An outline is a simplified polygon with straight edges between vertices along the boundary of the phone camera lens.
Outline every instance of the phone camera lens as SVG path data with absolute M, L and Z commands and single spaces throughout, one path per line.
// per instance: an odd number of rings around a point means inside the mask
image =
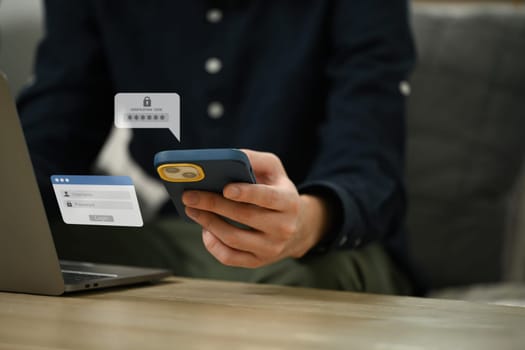
M 198 175 L 192 172 L 186 172 L 182 174 L 183 176 L 183 177 L 191 179 L 192 178 L 194 178 Z
M 180 172 L 180 169 L 178 168 L 173 167 L 171 168 L 165 168 L 165 170 L 166 172 L 171 174 L 175 174 Z

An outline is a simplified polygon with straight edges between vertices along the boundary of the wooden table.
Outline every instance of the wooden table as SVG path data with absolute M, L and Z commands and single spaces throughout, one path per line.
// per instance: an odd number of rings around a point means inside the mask
M 525 349 L 525 308 L 498 306 L 455 301 L 373 295 L 272 286 L 197 280 L 193 279 L 171 278 L 162 283 L 126 289 L 117 289 L 58 297 L 0 293 L 0 349 L 18 350 L 79 349 L 313 349 L 393 349 L 399 350 L 432 349 Z

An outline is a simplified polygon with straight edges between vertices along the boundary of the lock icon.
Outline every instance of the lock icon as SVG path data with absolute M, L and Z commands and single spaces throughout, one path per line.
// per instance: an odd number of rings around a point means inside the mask
M 149 96 L 146 96 L 143 101 L 143 106 L 146 107 L 151 107 L 151 100 Z

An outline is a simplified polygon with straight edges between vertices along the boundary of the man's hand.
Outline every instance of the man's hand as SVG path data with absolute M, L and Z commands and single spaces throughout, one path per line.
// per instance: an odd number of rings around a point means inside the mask
M 321 239 L 326 229 L 327 214 L 325 205 L 320 198 L 309 195 L 300 195 L 295 186 L 288 177 L 279 158 L 273 154 L 243 150 L 249 158 L 258 184 L 235 183 L 227 185 L 223 190 L 223 195 L 200 191 L 186 191 L 183 196 L 183 201 L 186 206 L 186 214 L 203 227 L 203 241 L 208 251 L 224 265 L 254 268 L 269 264 L 287 257 L 300 258 Z M 253 228 L 253 230 L 240 229 L 220 217 L 225 217 Z

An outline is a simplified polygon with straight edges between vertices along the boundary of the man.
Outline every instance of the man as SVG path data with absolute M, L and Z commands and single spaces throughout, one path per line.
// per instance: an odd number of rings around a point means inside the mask
M 182 275 L 379 292 L 409 293 L 412 288 L 404 276 L 403 222 L 405 203 L 403 187 L 404 97 L 398 87 L 406 80 L 413 63 L 413 49 L 407 18 L 406 0 L 203 1 L 82 1 L 48 0 L 46 4 L 46 34 L 36 58 L 35 81 L 20 97 L 19 107 L 33 160 L 51 218 L 56 210 L 48 184 L 51 173 L 88 174 L 113 122 L 113 96 L 119 92 L 178 92 L 182 98 L 182 139 L 178 143 L 167 130 L 134 129 L 129 149 L 134 160 L 154 177 L 153 155 L 160 150 L 225 147 L 243 148 L 250 159 L 259 184 L 254 185 L 230 184 L 221 195 L 194 191 L 183 194 L 187 214 L 199 224 L 204 247 L 211 255 L 204 254 L 194 229 L 178 222 L 169 203 L 140 233 L 131 234 L 129 230 L 107 230 L 103 237 L 88 227 L 83 234 L 59 236 L 57 240 L 79 255 L 98 250 L 97 260 L 167 266 Z M 253 233 L 228 224 L 221 215 L 255 228 Z M 72 238 L 82 240 L 85 250 L 75 246 Z

